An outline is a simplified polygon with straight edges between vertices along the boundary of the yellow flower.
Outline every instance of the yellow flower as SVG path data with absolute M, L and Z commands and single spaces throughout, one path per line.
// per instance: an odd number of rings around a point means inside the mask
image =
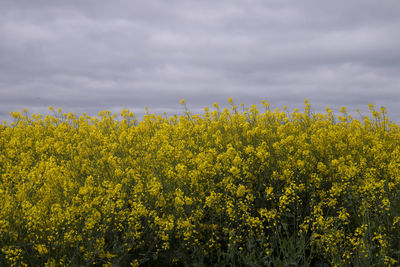
M 245 186 L 244 185 L 240 185 L 237 189 L 236 194 L 236 196 L 240 198 L 241 197 L 242 197 L 246 194 L 246 190 L 247 191 Z
M 41 244 L 38 244 L 34 245 L 34 247 L 36 250 L 40 255 L 47 254 L 48 252 L 47 247 Z
M 394 236 L 399 228 L 400 218 L 396 212 L 395 196 L 400 185 L 400 126 L 388 119 L 385 109 L 377 110 L 370 104 L 370 116 L 363 116 L 360 121 L 348 115 L 346 108 L 341 108 L 342 116 L 336 117 L 328 107 L 325 113 L 312 113 L 310 103 L 306 99 L 303 113 L 296 108 L 292 114 L 278 109 L 271 111 L 269 102 L 261 101 L 266 112 L 261 112 L 256 105 L 238 110 L 230 97 L 233 112 L 214 103 L 212 113 L 206 107 L 203 114 L 173 116 L 150 114 L 148 107 L 142 120 L 138 120 L 128 109 L 122 110 L 120 118 L 109 110 L 101 111 L 94 117 L 84 114 L 79 116 L 49 107 L 53 115 L 32 114 L 29 118 L 26 110 L 10 113 L 12 122 L 0 126 L 0 232 L 2 236 L 0 262 L 8 266 L 25 266 L 30 262 L 42 266 L 97 265 L 127 264 L 125 255 L 137 255 L 131 265 L 136 266 L 152 258 L 165 265 L 178 264 L 193 264 L 185 259 L 206 258 L 218 265 L 218 257 L 226 252 L 233 257 L 266 254 L 263 260 L 253 257 L 256 265 L 271 264 L 279 251 L 275 244 L 285 244 L 288 235 L 304 239 L 305 245 L 299 251 L 314 249 L 316 257 L 324 257 L 332 266 L 364 264 L 359 259 L 380 266 L 396 266 Z M 182 99 L 180 103 L 185 106 L 186 100 Z

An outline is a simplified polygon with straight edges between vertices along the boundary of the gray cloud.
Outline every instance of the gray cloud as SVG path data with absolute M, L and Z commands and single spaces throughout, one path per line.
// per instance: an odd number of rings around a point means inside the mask
M 66 111 L 94 114 L 106 108 L 116 112 L 128 107 L 141 116 L 146 105 L 153 112 L 173 114 L 183 111 L 178 100 L 186 98 L 190 109 L 198 112 L 215 101 L 226 105 L 228 97 L 233 97 L 237 103 L 259 104 L 262 99 L 268 100 L 273 107 L 302 107 L 303 98 L 309 98 L 315 111 L 323 111 L 326 106 L 338 109 L 343 105 L 353 111 L 358 108 L 366 113 L 370 102 L 387 107 L 393 119 L 400 121 L 400 39 L 397 32 L 400 27 L 400 2 L 393 0 L 381 2 L 367 0 L 322 2 L 317 0 L 301 1 L 263 1 L 259 0 L 237 1 L 64 1 L 1 1 L 0 8 L 0 118 L 9 120 L 8 112 L 27 108 L 32 112 L 46 113 L 49 105 L 62 108 Z

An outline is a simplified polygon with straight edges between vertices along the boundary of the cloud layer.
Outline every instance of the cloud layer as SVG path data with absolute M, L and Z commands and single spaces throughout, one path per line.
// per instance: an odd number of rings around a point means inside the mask
M 226 105 L 228 97 L 247 104 L 259 104 L 262 99 L 269 101 L 273 107 L 302 107 L 303 98 L 309 98 L 315 111 L 322 111 L 326 105 L 338 110 L 342 105 L 353 111 L 357 108 L 367 113 L 369 103 L 386 106 L 392 119 L 400 121 L 400 39 L 398 32 L 400 25 L 400 2 L 393 0 L 382 2 L 366 0 L 346 1 L 265 1 L 261 0 L 181 1 L 22 1 L 1 1 L 0 9 L 0 118 L 9 120 L 8 112 L 27 108 L 32 112 L 46 113 L 48 106 L 62 107 L 65 111 L 84 112 L 94 115 L 107 108 L 118 113 L 123 108 L 129 108 L 141 116 L 146 106 L 150 107 L 150 112 L 176 114 L 182 111 L 178 100 L 186 98 L 190 109 L 196 112 L 216 101 Z

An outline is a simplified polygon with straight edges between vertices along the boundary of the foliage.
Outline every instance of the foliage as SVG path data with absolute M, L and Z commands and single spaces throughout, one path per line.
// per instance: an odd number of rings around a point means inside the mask
M 171 265 L 210 266 L 396 266 L 400 261 L 400 127 L 389 121 L 383 108 L 379 113 L 371 104 L 371 118 L 365 117 L 360 121 L 347 114 L 345 108 L 337 118 L 328 108 L 326 114 L 313 114 L 306 100 L 304 112 L 271 111 L 267 102 L 263 101 L 264 114 L 254 106 L 249 109 L 238 107 L 229 99 L 232 110 L 221 110 L 215 102 L 213 112 L 206 108 L 203 114 L 192 115 L 187 109 L 185 116 L 165 118 L 147 113 L 140 123 L 129 110 L 123 110 L 120 118 L 108 111 L 101 112 L 98 118 L 53 110 L 54 116 L 28 115 L 26 111 L 12 113 L 14 122 L 0 126 L 0 266 L 129 266 Z

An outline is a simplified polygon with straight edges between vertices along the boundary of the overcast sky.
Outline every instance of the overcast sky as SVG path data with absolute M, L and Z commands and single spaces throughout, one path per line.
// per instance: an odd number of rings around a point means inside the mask
M 271 103 L 271 107 L 304 108 L 303 100 L 308 97 L 315 112 L 323 111 L 327 105 L 337 111 L 343 105 L 350 111 L 360 110 L 367 115 L 369 103 L 387 107 L 391 119 L 400 122 L 400 0 L 372 1 L 368 0 L 336 1 L 306 0 L 301 1 L 233 0 L 169 1 L 95 0 L 64 1 L 0 0 L 0 119 L 10 121 L 9 112 L 28 108 L 31 113 L 48 114 L 48 106 L 61 107 L 64 111 L 94 115 L 105 108 L 117 113 L 128 107 L 141 118 L 147 105 L 152 113 L 182 114 L 180 99 L 185 98 L 192 113 L 202 112 L 205 106 L 211 107 L 214 101 L 227 106 L 227 98 L 232 97 L 236 103 L 259 104 L 263 98 Z

